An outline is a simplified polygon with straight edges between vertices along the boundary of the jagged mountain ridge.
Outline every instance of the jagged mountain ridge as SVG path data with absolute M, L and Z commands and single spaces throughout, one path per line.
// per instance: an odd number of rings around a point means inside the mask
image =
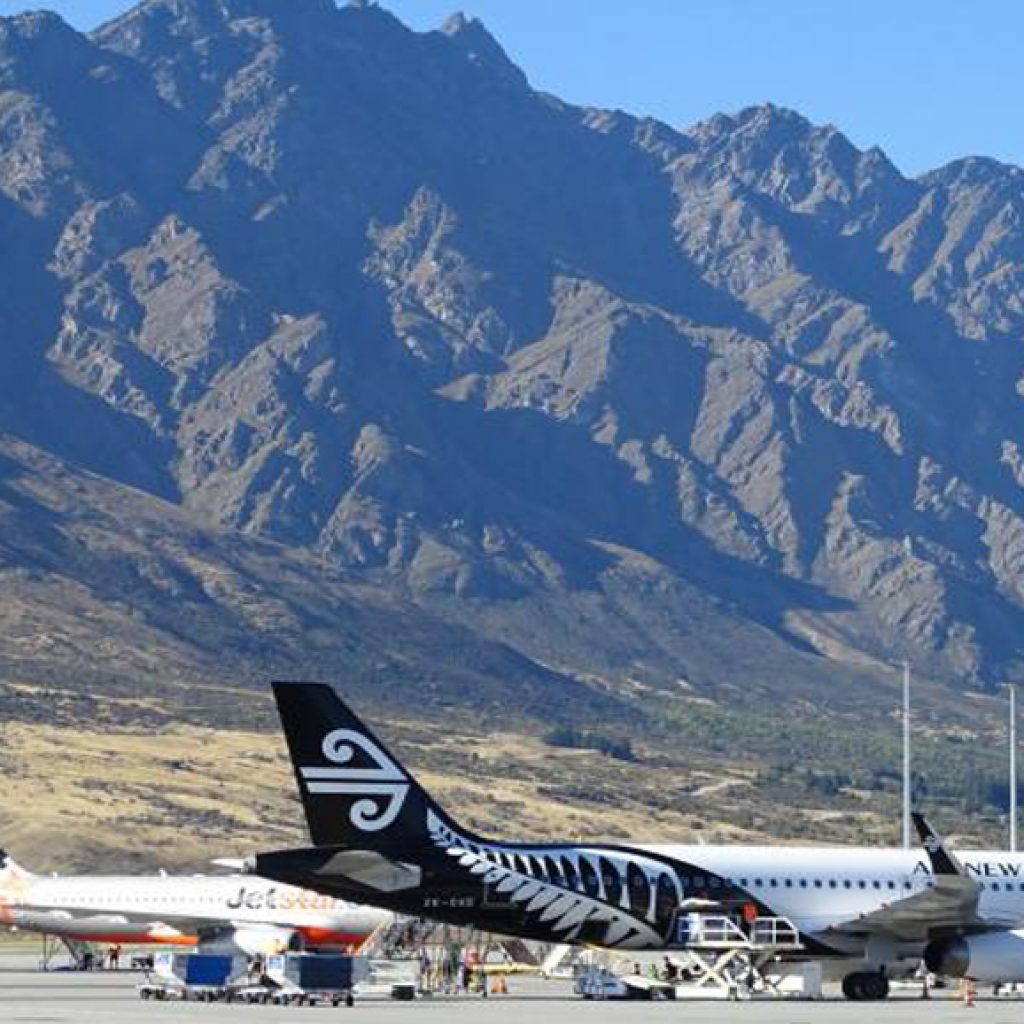
M 6 357 L 0 404 L 3 431 L 77 466 L 181 506 L 188 518 L 306 552 L 571 676 L 613 682 L 756 685 L 761 666 L 770 684 L 870 677 L 904 654 L 937 678 L 987 685 L 1019 672 L 1024 540 L 1019 383 L 1024 375 L 1024 171 L 978 158 L 908 180 L 878 150 L 859 151 L 838 132 L 771 105 L 713 118 L 684 132 L 618 112 L 575 108 L 534 90 L 478 21 L 456 16 L 440 32 L 414 33 L 373 3 L 337 8 L 328 0 L 148 0 L 86 38 L 43 13 L 3 20 L 0 35 L 0 220 L 13 243 L 0 254 L 8 287 L 0 300 Z

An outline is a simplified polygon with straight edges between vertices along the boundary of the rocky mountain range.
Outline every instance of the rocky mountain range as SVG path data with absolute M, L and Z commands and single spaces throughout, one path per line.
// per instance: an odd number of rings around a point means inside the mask
M 869 702 L 900 659 L 953 688 L 991 688 L 1024 672 L 1024 170 L 980 157 L 909 179 L 877 149 L 859 151 L 840 131 L 767 104 L 682 129 L 615 111 L 580 108 L 535 90 L 479 21 L 456 14 L 438 31 L 414 33 L 376 3 L 320 0 L 148 0 L 87 36 L 47 12 L 0 19 L 0 671 L 8 679 L 78 680 L 121 689 L 203 681 L 212 707 L 223 683 L 263 679 L 272 672 L 343 675 L 377 701 L 409 699 L 530 715 L 626 713 L 640 694 Z

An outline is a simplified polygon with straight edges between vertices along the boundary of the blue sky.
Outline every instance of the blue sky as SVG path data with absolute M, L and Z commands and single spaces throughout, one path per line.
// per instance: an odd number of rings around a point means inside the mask
M 1024 38 L 1024 0 L 633 0 L 385 0 L 384 5 L 417 30 L 437 27 L 454 8 L 479 16 L 537 86 L 571 101 L 651 114 L 677 126 L 767 100 L 797 109 L 815 121 L 836 123 L 858 146 L 881 145 L 906 174 L 918 173 L 966 154 L 983 154 L 1024 166 L 1024 77 L 1019 64 Z M 131 5 L 125 0 L 43 0 L 79 28 L 89 28 Z M 0 15 L 40 4 L 0 0 Z

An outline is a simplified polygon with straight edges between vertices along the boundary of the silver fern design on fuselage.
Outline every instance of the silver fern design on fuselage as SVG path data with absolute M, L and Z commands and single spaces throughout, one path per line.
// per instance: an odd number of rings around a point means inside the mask
M 547 929 L 554 941 L 569 943 L 579 941 L 623 949 L 639 949 L 662 945 L 671 933 L 674 916 L 685 895 L 676 872 L 657 860 L 608 848 L 571 846 L 508 846 L 471 840 L 459 834 L 432 812 L 428 811 L 428 830 L 432 841 L 485 886 L 489 903 L 505 902 L 532 918 L 538 929 Z

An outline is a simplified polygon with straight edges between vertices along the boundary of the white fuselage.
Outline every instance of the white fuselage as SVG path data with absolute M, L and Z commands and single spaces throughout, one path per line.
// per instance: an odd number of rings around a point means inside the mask
M 934 884 L 928 861 L 921 849 L 742 846 L 665 846 L 644 846 L 648 850 L 707 870 L 724 879 L 730 879 L 778 915 L 790 918 L 805 936 L 825 936 L 828 944 L 835 947 L 838 939 L 830 930 L 912 895 Z M 980 885 L 978 916 L 993 925 L 1009 928 L 1024 925 L 1024 854 L 995 851 L 964 850 L 956 853 L 971 878 Z M 715 899 L 714 879 L 704 879 L 707 897 Z M 694 880 L 694 889 L 702 890 L 700 878 Z
M 138 942 L 193 944 L 204 935 L 233 930 L 257 935 L 261 929 L 278 937 L 288 933 L 298 933 L 311 945 L 358 945 L 376 928 L 394 918 L 389 912 L 340 900 L 306 890 L 247 876 L 70 876 L 66 877 L 24 876 L 0 888 L 0 924 L 77 939 L 101 942 Z

